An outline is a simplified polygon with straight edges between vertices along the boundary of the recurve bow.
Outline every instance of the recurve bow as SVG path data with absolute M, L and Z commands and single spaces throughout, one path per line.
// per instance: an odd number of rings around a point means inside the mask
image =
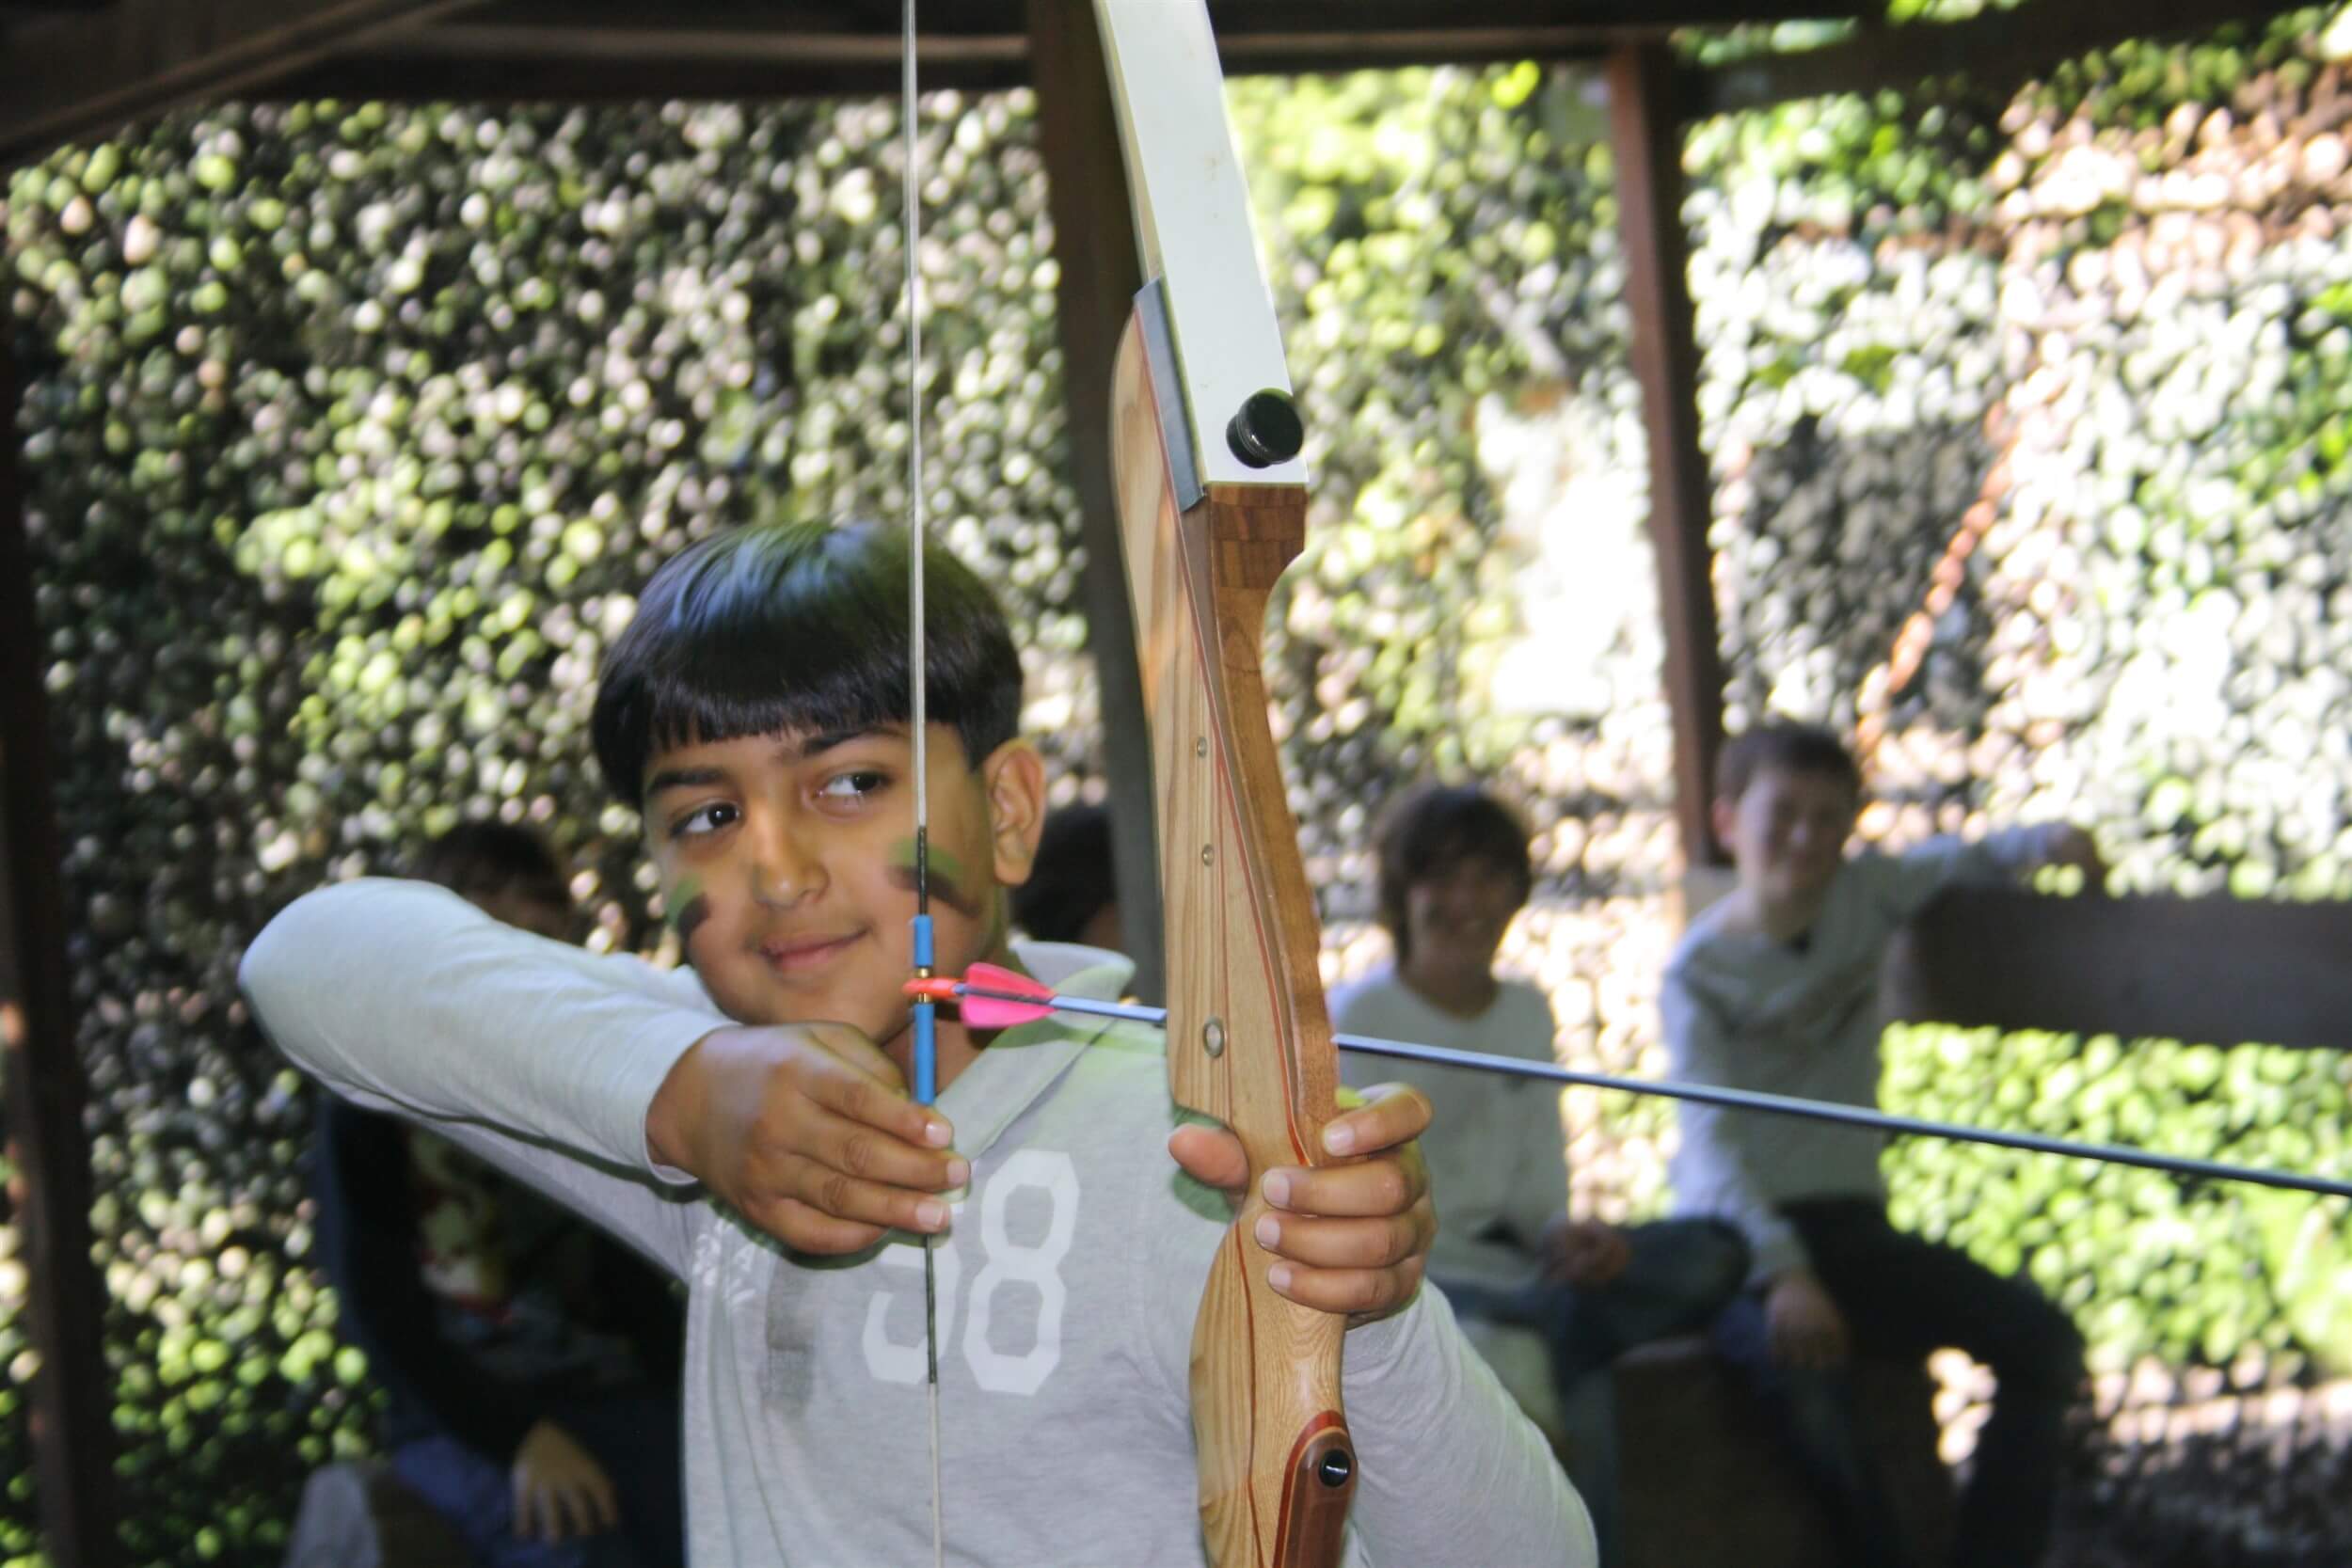
M 1265 1208 L 1256 1179 L 1273 1164 L 1328 1164 L 1319 1135 L 1336 1111 L 1337 1063 L 1318 967 L 1319 929 L 1268 721 L 1260 653 L 1268 594 L 1303 544 L 1308 483 L 1279 329 L 1259 261 L 1214 41 L 1202 0 L 1095 0 L 1122 143 L 1145 281 L 1117 352 L 1112 396 L 1113 472 L 1152 747 L 1168 998 L 1168 1052 L 1174 1100 L 1236 1132 L 1250 1159 L 1250 1196 L 1215 1258 L 1192 1342 L 1192 1399 L 1205 1540 L 1216 1568 L 1328 1568 L 1338 1560 L 1357 1465 L 1340 1396 L 1343 1318 L 1293 1305 L 1273 1291 L 1252 1226 Z

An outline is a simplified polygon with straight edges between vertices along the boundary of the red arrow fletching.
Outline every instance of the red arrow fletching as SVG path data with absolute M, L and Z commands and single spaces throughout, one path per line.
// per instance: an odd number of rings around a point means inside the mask
M 993 1030 L 1012 1027 L 1048 1017 L 1053 1011 L 1054 993 L 1051 989 L 1025 975 L 984 962 L 970 965 L 957 992 L 962 1022 L 971 1029 Z
M 905 981 L 903 990 L 911 999 L 957 1005 L 965 1026 L 989 1032 L 1030 1022 L 1053 1014 L 1055 996 L 1051 989 L 1025 975 L 988 963 L 972 964 L 961 981 L 947 976 Z

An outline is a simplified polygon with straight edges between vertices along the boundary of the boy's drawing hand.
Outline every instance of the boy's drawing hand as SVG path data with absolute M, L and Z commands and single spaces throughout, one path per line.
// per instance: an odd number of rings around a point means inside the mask
M 1258 1183 L 1271 1209 L 1257 1220 L 1256 1240 L 1280 1259 L 1268 1276 L 1278 1293 L 1305 1307 L 1348 1315 L 1353 1324 L 1375 1321 L 1407 1306 L 1419 1289 L 1438 1223 L 1417 1139 L 1432 1120 L 1431 1104 L 1418 1089 L 1391 1084 L 1357 1094 L 1342 1088 L 1343 1112 L 1324 1129 L 1328 1152 L 1362 1157 L 1343 1164 L 1316 1168 L 1283 1166 L 1264 1171 Z M 1238 1211 L 1249 1172 L 1239 1138 L 1220 1127 L 1186 1124 L 1170 1134 L 1168 1148 L 1184 1170 L 1206 1184 L 1225 1190 Z
M 803 1253 L 836 1254 L 861 1250 L 890 1229 L 938 1232 L 948 1224 L 948 1204 L 937 1196 L 969 1182 L 969 1162 L 948 1150 L 953 1132 L 943 1117 L 911 1102 L 897 1067 L 861 1032 L 846 1024 L 725 1027 L 705 1037 L 677 1060 L 648 1109 L 645 1132 L 653 1158 L 689 1172 L 757 1227 Z
M 1811 1273 L 1799 1269 L 1781 1274 L 1772 1285 L 1766 1301 L 1769 1339 L 1773 1358 L 1780 1365 L 1802 1370 L 1822 1370 L 1842 1363 L 1848 1353 L 1848 1329 L 1844 1317 L 1819 1280 Z
M 1547 1227 L 1542 1243 L 1546 1277 L 1570 1286 L 1589 1289 L 1605 1285 L 1621 1274 L 1630 1260 L 1630 1245 L 1623 1231 L 1599 1220 L 1572 1220 L 1563 1213 Z
M 615 1528 L 619 1521 L 617 1497 L 612 1481 L 593 1455 L 557 1423 L 542 1418 L 530 1429 L 517 1448 L 511 1467 L 513 1533 L 519 1539 L 556 1542 L 596 1534 Z

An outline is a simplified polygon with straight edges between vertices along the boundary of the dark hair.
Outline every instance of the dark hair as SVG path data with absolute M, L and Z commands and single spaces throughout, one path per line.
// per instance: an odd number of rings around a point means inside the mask
M 647 762 L 658 750 L 791 730 L 835 734 L 909 721 L 909 541 L 905 530 L 882 525 L 773 523 L 737 530 L 699 542 L 663 564 L 644 588 L 635 617 L 604 658 L 592 720 L 592 737 L 608 789 L 627 804 L 640 804 Z M 1017 733 L 1022 695 L 1021 663 L 1001 610 L 981 582 L 944 546 L 926 546 L 927 712 L 930 720 L 954 726 L 974 766 Z
M 470 899 L 514 891 L 531 899 L 570 907 L 571 895 L 561 863 L 547 841 L 535 830 L 494 820 L 476 820 L 458 825 L 431 841 L 416 854 L 408 870 L 412 878 L 442 886 Z
M 1117 900 L 1110 815 L 1104 806 L 1081 802 L 1052 812 L 1043 824 L 1030 879 L 1011 892 L 1014 922 L 1038 941 L 1076 942 L 1098 911 Z
M 1852 755 L 1836 735 L 1825 727 L 1776 720 L 1768 721 L 1731 739 L 1719 755 L 1715 781 L 1716 798 L 1729 801 L 1740 800 L 1758 774 L 1767 770 L 1834 777 L 1858 796 L 1861 788 L 1860 770 Z
M 1534 880 L 1526 828 L 1511 809 L 1480 787 L 1430 785 L 1413 790 L 1389 809 L 1378 833 L 1378 920 L 1391 937 L 1399 961 L 1410 957 L 1406 903 L 1411 887 L 1465 860 L 1484 861 L 1516 879 L 1522 904 L 1532 892 Z

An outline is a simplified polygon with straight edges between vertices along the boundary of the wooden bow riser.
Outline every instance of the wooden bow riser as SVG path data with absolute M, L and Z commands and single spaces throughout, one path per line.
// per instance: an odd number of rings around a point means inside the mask
M 1260 651 L 1267 596 L 1304 542 L 1306 495 L 1302 488 L 1212 485 L 1189 511 L 1179 511 L 1150 359 L 1154 349 L 1138 315 L 1124 334 L 1113 374 L 1113 464 L 1154 768 L 1168 981 L 1168 1053 L 1174 1100 L 1233 1129 L 1247 1150 L 1252 1176 L 1248 1204 L 1217 1252 L 1193 1338 L 1193 1406 L 1206 1540 L 1217 1568 L 1329 1568 L 1337 1562 L 1356 1471 L 1339 1388 L 1343 1318 L 1301 1307 L 1275 1294 L 1265 1277 L 1271 1259 L 1251 1236 L 1263 1206 L 1255 1179 L 1273 1164 L 1327 1164 L 1320 1131 L 1336 1112 L 1337 1065 L 1318 969 L 1319 933 L 1269 726 Z

